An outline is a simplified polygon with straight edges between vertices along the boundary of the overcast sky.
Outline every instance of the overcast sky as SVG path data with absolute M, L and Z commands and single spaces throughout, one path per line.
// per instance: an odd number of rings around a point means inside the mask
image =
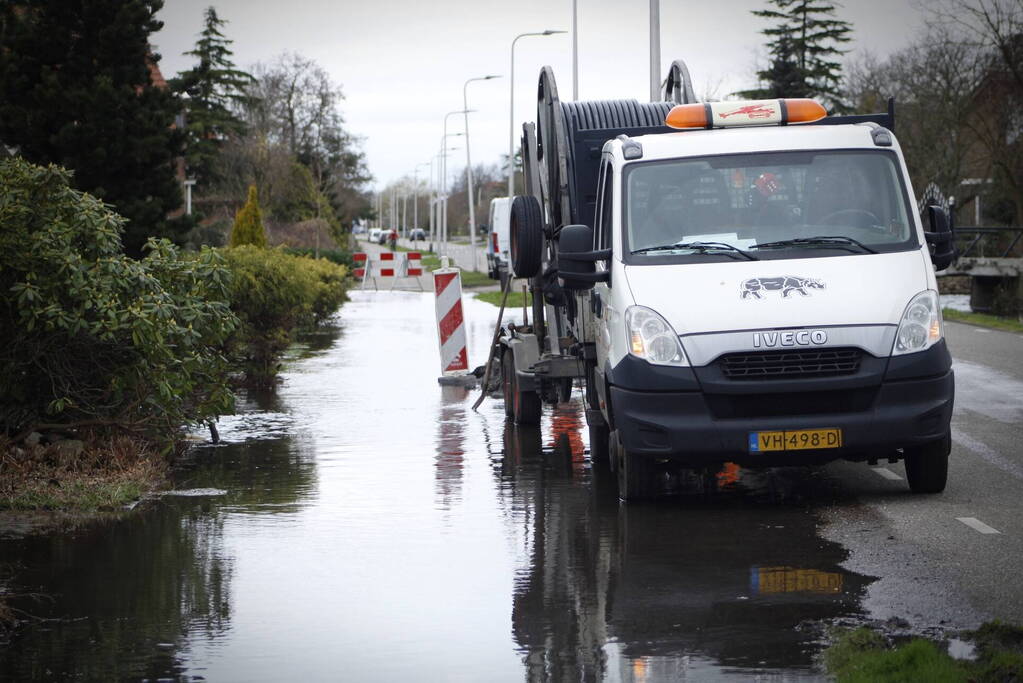
M 363 145 L 376 188 L 408 174 L 439 152 L 445 112 L 462 110 L 462 89 L 467 78 L 498 73 L 503 78 L 469 84 L 471 150 L 473 163 L 497 163 L 508 150 L 510 44 L 516 34 L 551 29 L 571 30 L 572 0 L 520 0 L 500 3 L 485 0 L 187 0 L 168 0 L 158 16 L 165 26 L 152 40 L 162 57 L 161 68 L 167 78 L 191 65 L 191 58 L 180 54 L 194 47 L 205 7 L 213 4 L 228 23 L 224 33 L 233 40 L 234 62 L 244 69 L 290 50 L 320 63 L 344 89 L 343 113 L 350 131 L 364 138 Z M 767 5 L 763 0 L 711 1 L 661 0 L 661 77 L 675 58 L 687 61 L 698 94 L 720 96 L 753 84 L 752 74 L 764 57 L 762 29 L 767 24 L 749 12 Z M 649 89 L 648 0 L 578 0 L 579 99 L 635 98 L 647 102 Z M 864 50 L 883 55 L 905 45 L 923 28 L 923 15 L 910 0 L 846 0 L 838 16 L 854 25 L 851 57 Z M 571 99 L 571 34 L 519 39 L 515 52 L 515 123 L 535 119 L 535 91 L 540 67 L 553 66 L 562 99 Z M 450 175 L 464 169 L 465 145 L 457 136 L 448 141 L 460 148 L 449 162 Z M 462 130 L 461 116 L 449 117 L 449 133 Z M 423 166 L 420 179 L 430 172 Z

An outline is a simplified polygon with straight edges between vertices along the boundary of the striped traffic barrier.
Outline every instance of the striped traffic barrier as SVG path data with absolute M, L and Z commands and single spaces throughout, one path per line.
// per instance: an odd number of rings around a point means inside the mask
M 391 284 L 390 290 L 394 289 L 399 279 L 405 279 L 410 278 L 414 279 L 419 291 L 424 291 L 421 283 L 419 279 L 423 274 L 423 270 L 421 266 L 421 253 L 417 252 L 408 252 L 400 254 L 399 264 L 397 274 Z
M 435 296 L 435 305 L 442 372 L 445 376 L 455 373 L 463 373 L 468 371 L 467 345 L 461 297 L 460 269 L 447 267 L 446 257 L 440 269 L 433 271 Z
M 353 271 L 355 276 L 362 281 L 362 288 L 365 288 L 365 284 L 369 271 L 369 259 L 367 253 L 353 253 L 353 260 L 355 267 Z

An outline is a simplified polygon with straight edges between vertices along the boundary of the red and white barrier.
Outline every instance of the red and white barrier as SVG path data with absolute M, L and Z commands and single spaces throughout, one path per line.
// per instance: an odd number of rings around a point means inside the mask
M 423 274 L 423 270 L 421 266 L 421 254 L 418 252 L 406 252 L 400 254 L 399 266 L 397 274 L 390 287 L 392 291 L 400 278 L 413 278 L 420 291 L 424 291 L 421 283 L 419 279 Z
M 442 268 L 434 271 L 435 306 L 440 348 L 441 368 L 443 373 L 468 372 L 467 344 L 461 297 L 460 269 L 456 268 Z
M 384 277 L 394 277 L 396 272 L 395 265 L 396 261 L 394 252 L 381 252 L 378 256 L 378 261 L 375 276 Z
M 361 253 L 353 253 L 354 268 L 352 273 L 361 280 L 364 290 L 368 280 L 372 280 L 374 289 L 377 289 L 377 278 L 393 278 L 390 289 L 393 289 L 399 278 L 415 278 L 418 287 L 422 292 L 422 285 L 418 279 L 424 272 L 421 266 L 421 254 L 417 252 L 381 252 L 377 254 Z
M 417 252 L 406 252 L 403 264 L 404 271 L 403 274 L 404 277 L 418 277 L 423 275 L 423 271 L 421 265 L 421 253 Z

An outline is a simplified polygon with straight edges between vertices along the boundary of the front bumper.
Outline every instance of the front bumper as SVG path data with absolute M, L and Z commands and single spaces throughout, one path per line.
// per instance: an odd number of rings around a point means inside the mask
M 878 382 L 865 382 L 863 377 L 814 383 L 813 391 L 797 391 L 790 384 L 780 391 L 728 393 L 718 383 L 694 381 L 675 390 L 651 390 L 611 385 L 610 394 L 614 425 L 626 449 L 635 454 L 668 459 L 693 467 L 711 466 L 728 461 L 747 466 L 770 466 L 824 463 L 836 459 L 862 460 L 896 456 L 895 450 L 941 440 L 948 432 L 954 401 L 954 377 L 944 344 L 926 364 L 927 377 L 906 377 L 909 366 L 881 368 Z M 840 428 L 843 433 L 843 446 L 833 449 L 749 453 L 749 436 L 752 431 Z

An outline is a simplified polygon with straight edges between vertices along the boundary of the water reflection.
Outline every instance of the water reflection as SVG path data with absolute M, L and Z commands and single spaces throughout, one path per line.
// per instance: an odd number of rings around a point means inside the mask
M 236 567 L 225 542 L 225 527 L 241 516 L 289 514 L 301 509 L 316 487 L 316 468 L 302 433 L 281 437 L 286 407 L 273 394 L 247 395 L 242 404 L 247 413 L 227 419 L 221 433 L 230 444 L 195 447 L 180 464 L 174 481 L 178 489 L 210 489 L 225 496 L 166 496 L 147 502 L 141 512 L 86 526 L 71 533 L 0 541 L 0 557 L 17 559 L 15 583 L 19 593 L 39 591 L 46 600 L 21 599 L 13 605 L 34 617 L 8 646 L 0 648 L 0 680 L 92 680 L 99 681 L 157 679 L 190 680 L 187 651 L 193 642 L 216 642 L 230 632 L 233 611 L 231 586 Z
M 469 389 L 457 386 L 441 386 L 441 400 L 437 424 L 436 454 L 435 461 L 436 494 L 439 508 L 449 510 L 453 502 L 461 498 L 465 449 L 466 402 L 469 396 Z
M 118 680 L 177 676 L 184 667 L 176 653 L 191 632 L 215 639 L 228 630 L 231 614 L 230 587 L 233 566 L 220 552 L 223 518 L 190 501 L 162 500 L 151 513 L 77 531 L 71 539 L 64 536 L 34 537 L 0 544 L 4 557 L 19 557 L 18 585 L 23 589 L 44 590 L 53 600 L 18 603 L 19 608 L 46 620 L 29 625 L 0 655 L 0 680 Z
M 516 577 L 512 629 L 526 665 L 526 680 L 672 680 L 685 676 L 716 678 L 741 673 L 785 671 L 787 676 L 814 676 L 812 661 L 817 635 L 810 623 L 859 613 L 859 599 L 868 579 L 839 568 L 846 555 L 839 546 L 818 539 L 812 511 L 801 502 L 821 494 L 816 478 L 805 470 L 752 472 L 726 467 L 709 494 L 701 482 L 675 482 L 676 498 L 650 505 L 619 505 L 610 472 L 577 468 L 579 427 L 571 424 L 582 409 L 563 406 L 549 425 L 548 452 L 534 450 L 541 433 L 509 426 L 505 433 L 505 454 L 493 467 L 516 523 L 528 524 L 528 554 Z

